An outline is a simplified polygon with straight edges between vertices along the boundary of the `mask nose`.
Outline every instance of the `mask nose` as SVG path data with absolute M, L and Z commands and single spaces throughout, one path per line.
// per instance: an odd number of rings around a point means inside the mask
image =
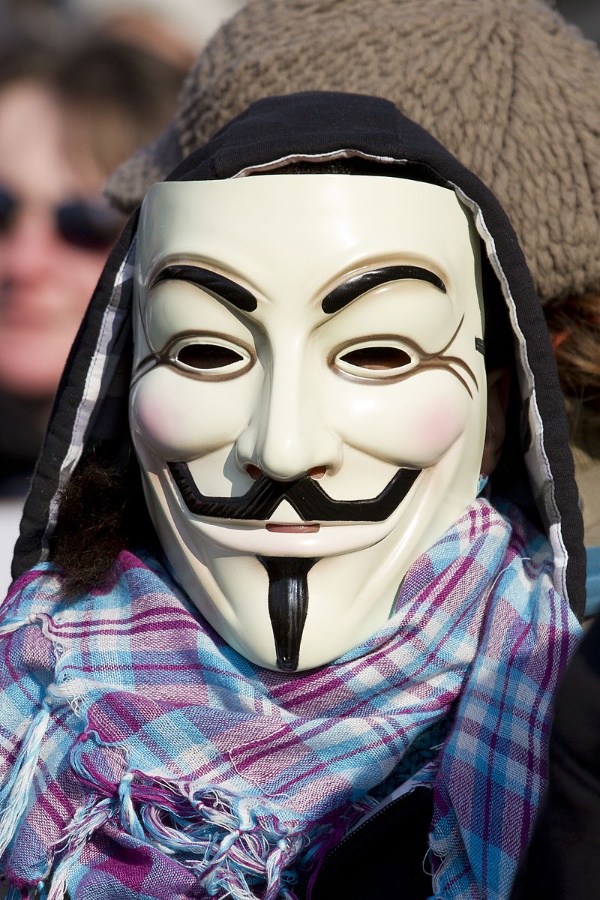
M 279 481 L 292 480 L 307 474 L 317 479 L 326 473 L 334 474 L 342 463 L 342 449 L 340 439 L 326 426 L 321 379 L 301 364 L 292 365 L 289 355 L 283 365 L 273 366 L 267 371 L 248 425 L 236 443 L 237 464 L 255 478 L 262 472 Z

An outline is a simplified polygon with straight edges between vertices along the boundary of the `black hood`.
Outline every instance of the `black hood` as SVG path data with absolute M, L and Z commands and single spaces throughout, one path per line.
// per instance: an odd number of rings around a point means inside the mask
M 274 169 L 300 161 L 323 161 L 357 157 L 373 162 L 406 167 L 406 175 L 451 188 L 472 214 L 486 254 L 499 321 L 507 321 L 517 385 L 512 414 L 513 457 L 507 456 L 493 479 L 494 490 L 517 501 L 548 535 L 555 557 L 555 585 L 579 616 L 583 614 L 585 563 L 582 526 L 562 396 L 543 314 L 522 252 L 508 218 L 491 192 L 426 132 L 386 100 L 360 95 L 312 92 L 266 99 L 255 103 L 177 167 L 168 180 L 176 181 L 226 179 Z M 62 492 L 84 452 L 92 446 L 108 447 L 117 466 L 132 456 L 127 415 L 132 343 L 131 326 L 133 264 L 138 214 L 134 213 L 106 264 L 67 363 L 30 495 L 27 501 L 13 565 L 14 577 L 47 557 Z M 495 334 L 488 331 L 486 340 L 493 353 Z M 140 508 L 140 530 L 147 514 Z

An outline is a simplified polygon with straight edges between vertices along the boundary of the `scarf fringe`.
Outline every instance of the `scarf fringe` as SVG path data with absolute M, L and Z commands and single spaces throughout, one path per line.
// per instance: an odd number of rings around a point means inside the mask
M 291 870 L 303 850 L 324 841 L 329 845 L 330 826 L 318 826 L 308 835 L 299 828 L 282 825 L 274 816 L 264 817 L 251 812 L 252 798 L 237 797 L 213 786 L 187 796 L 181 792 L 176 784 L 156 780 L 138 773 L 129 772 L 122 778 L 115 795 L 94 800 L 77 813 L 62 838 L 63 856 L 57 853 L 58 864 L 55 869 L 46 900 L 63 900 L 70 876 L 92 834 L 111 819 L 117 819 L 125 832 L 140 841 L 151 844 L 194 874 L 209 896 L 227 897 L 233 900 L 296 900 L 292 885 L 297 878 Z M 82 760 L 80 756 L 77 767 L 83 776 Z
M 6 896 L 6 900 L 23 900 L 30 895 L 28 891 L 25 895 L 22 890 L 18 888 L 13 886 L 9 890 Z
M 63 842 L 67 848 L 55 869 L 47 896 L 47 900 L 62 900 L 66 895 L 69 875 L 79 860 L 80 856 L 90 837 L 114 815 L 114 801 L 109 798 L 104 798 L 92 802 L 77 812 L 64 835 Z
M 0 847 L 0 856 L 5 852 L 17 832 L 21 819 L 27 808 L 31 788 L 39 756 L 42 741 L 47 729 L 51 711 L 48 703 L 45 699 L 39 711 L 32 721 L 26 733 L 11 772 L 10 778 L 0 793 Z
M 128 831 L 148 840 L 194 872 L 210 896 L 226 896 L 236 900 L 276 900 L 287 897 L 293 900 L 294 894 L 285 889 L 286 872 L 310 840 L 299 828 L 289 827 L 278 822 L 275 816 L 264 817 L 251 812 L 252 799 L 235 796 L 212 785 L 186 798 L 173 792 L 178 789 L 173 785 L 151 786 L 152 798 L 150 802 L 142 802 L 148 786 L 142 783 L 138 785 L 129 773 L 120 785 L 120 795 L 126 801 L 121 811 L 123 825 Z M 133 809 L 137 794 L 139 817 Z

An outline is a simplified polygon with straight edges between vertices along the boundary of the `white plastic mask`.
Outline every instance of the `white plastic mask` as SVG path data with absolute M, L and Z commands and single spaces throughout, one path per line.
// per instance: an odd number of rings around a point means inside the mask
M 144 476 L 148 505 L 166 553 L 182 586 L 212 626 L 242 655 L 268 669 L 308 669 L 328 663 L 372 635 L 389 618 L 400 583 L 411 564 L 444 533 L 476 495 L 485 433 L 486 395 L 478 241 L 470 219 L 452 190 L 393 177 L 319 175 L 264 175 L 224 181 L 157 184 L 148 192 L 140 218 L 136 270 L 135 359 L 130 408 L 132 435 Z

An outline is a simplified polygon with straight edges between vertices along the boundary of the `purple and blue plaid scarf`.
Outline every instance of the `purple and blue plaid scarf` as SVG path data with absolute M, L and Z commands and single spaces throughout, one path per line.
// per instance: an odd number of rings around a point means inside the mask
M 545 777 L 545 751 L 551 695 L 576 641 L 578 626 L 552 585 L 548 543 L 511 509 L 511 523 L 482 498 L 408 571 L 389 624 L 365 643 L 325 668 L 293 676 L 255 667 L 224 643 L 200 618 L 160 564 L 122 553 L 112 585 L 73 603 L 61 602 L 60 583 L 46 563 L 19 579 L 1 611 L 2 692 L 0 696 L 0 853 L 15 897 L 28 897 L 37 885 L 48 900 L 58 900 L 67 889 L 72 900 L 180 900 L 191 897 L 293 899 L 296 873 L 314 871 L 323 855 L 375 802 L 370 793 L 399 766 L 412 742 L 427 728 L 453 714 L 452 727 L 435 763 L 424 772 L 434 789 L 434 815 L 430 841 L 435 890 L 446 898 L 507 898 L 519 855 L 528 838 Z

